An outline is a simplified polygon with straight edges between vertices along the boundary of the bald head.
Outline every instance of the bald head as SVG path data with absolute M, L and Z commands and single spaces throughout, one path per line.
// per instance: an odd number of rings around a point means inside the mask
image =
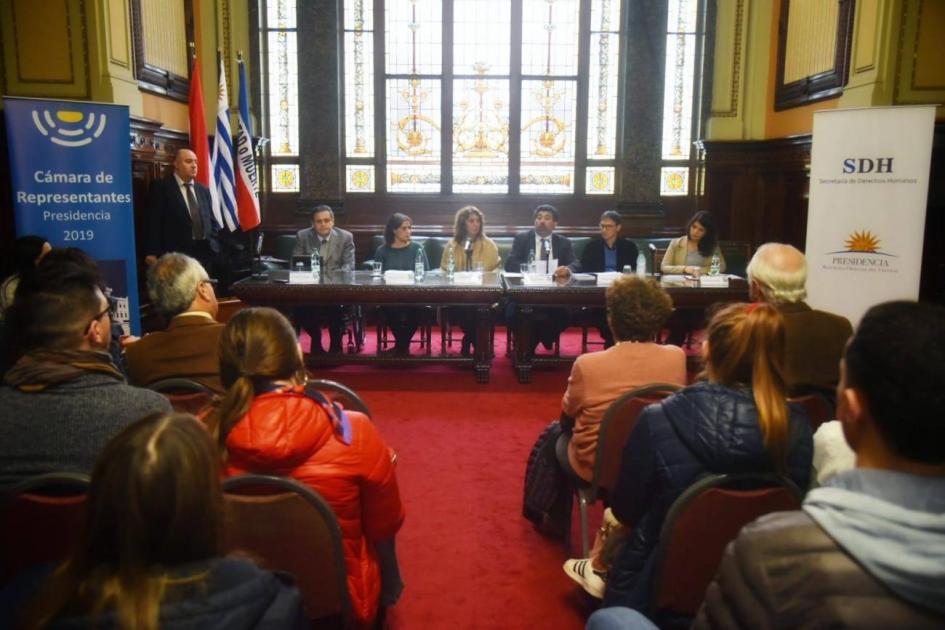
M 807 265 L 805 255 L 791 245 L 778 243 L 766 243 L 759 247 L 749 263 L 747 270 L 752 299 L 776 304 L 802 302 L 806 297 Z
M 179 149 L 176 155 L 174 164 L 175 172 L 184 182 L 189 182 L 193 180 L 197 173 L 197 158 L 195 153 L 188 149 Z

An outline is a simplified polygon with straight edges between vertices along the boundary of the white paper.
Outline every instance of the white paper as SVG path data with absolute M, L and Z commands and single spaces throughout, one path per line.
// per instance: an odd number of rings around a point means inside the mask
M 472 272 L 455 272 L 453 280 L 454 284 L 461 285 L 481 285 L 483 282 L 483 274 L 480 272 L 470 271 Z
M 289 284 L 315 284 L 318 282 L 310 271 L 290 271 L 289 276 Z
M 386 284 L 399 285 L 414 284 L 414 272 L 405 270 L 388 270 L 384 272 L 384 280 Z
M 603 272 L 596 275 L 596 281 L 597 285 L 602 286 L 608 286 L 614 282 L 615 280 L 623 275 L 621 272 Z

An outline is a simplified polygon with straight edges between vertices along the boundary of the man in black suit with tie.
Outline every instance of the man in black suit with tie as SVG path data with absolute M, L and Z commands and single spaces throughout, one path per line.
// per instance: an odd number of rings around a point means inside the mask
M 220 244 L 211 211 L 211 196 L 208 188 L 195 180 L 197 172 L 197 158 L 194 152 L 187 149 L 180 149 L 175 157 L 173 174 L 151 183 L 147 215 L 148 230 L 145 251 L 145 263 L 150 266 L 155 263 L 158 257 L 167 252 L 179 252 L 197 259 L 206 270 L 213 274 L 217 267 L 215 263 L 220 251 Z
M 522 263 L 528 262 L 529 253 L 534 253 L 534 259 L 540 270 L 543 268 L 555 275 L 566 275 L 569 271 L 567 267 L 575 261 L 572 245 L 568 238 L 554 233 L 559 219 L 558 210 L 550 204 L 541 204 L 533 210 L 534 229 L 519 233 L 514 238 L 511 252 L 505 266 L 505 271 L 518 273 Z M 559 308 L 535 308 L 532 316 L 541 323 L 534 327 L 536 337 L 531 340 L 534 348 L 539 342 L 550 351 L 562 331 L 568 326 L 569 321 L 568 310 Z

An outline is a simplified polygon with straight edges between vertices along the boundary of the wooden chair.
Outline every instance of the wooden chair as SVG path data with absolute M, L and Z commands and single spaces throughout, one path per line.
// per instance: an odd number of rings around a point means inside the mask
M 593 476 L 590 482 L 585 481 L 574 472 L 567 458 L 566 442 L 571 436 L 563 434 L 556 449 L 559 463 L 566 474 L 578 502 L 581 529 L 582 557 L 588 557 L 590 550 L 588 519 L 588 506 L 604 496 L 615 484 L 618 477 L 623 449 L 639 415 L 646 406 L 664 399 L 682 387 L 667 383 L 655 383 L 634 389 L 620 396 L 610 405 L 601 422 L 598 439 Z M 570 546 L 570 521 L 569 517 L 565 541 Z
M 72 550 L 85 517 L 89 476 L 81 473 L 56 472 L 39 475 L 25 480 L 14 486 L 0 503 L 0 586 L 22 571 L 34 565 L 63 561 Z
M 650 613 L 660 627 L 688 627 L 702 603 L 706 589 L 717 572 L 725 548 L 737 535 L 744 525 L 767 513 L 800 509 L 803 492 L 788 479 L 774 475 L 756 474 L 708 475 L 694 483 L 674 501 L 664 520 L 657 549 Z
M 816 431 L 820 425 L 835 418 L 835 411 L 833 406 L 827 398 L 819 393 L 812 392 L 806 394 L 789 398 L 788 402 L 796 403 L 803 407 L 807 415 L 812 431 Z
M 325 500 L 314 490 L 292 479 L 262 475 L 243 475 L 225 480 L 223 484 L 226 517 L 225 544 L 227 550 L 245 552 L 266 569 L 286 571 L 294 575 L 307 614 L 311 620 L 334 621 L 344 627 L 351 627 L 353 620 L 340 527 L 332 510 Z
M 183 413 L 189 413 L 202 419 L 207 413 L 211 403 L 216 393 L 212 389 L 193 379 L 182 377 L 172 377 L 149 383 L 147 388 L 162 394 L 171 404 L 174 410 Z
M 323 379 L 309 379 L 308 384 L 320 391 L 331 400 L 339 402 L 345 409 L 359 412 L 370 418 L 372 417 L 368 406 L 363 400 L 355 391 L 339 382 L 333 380 Z

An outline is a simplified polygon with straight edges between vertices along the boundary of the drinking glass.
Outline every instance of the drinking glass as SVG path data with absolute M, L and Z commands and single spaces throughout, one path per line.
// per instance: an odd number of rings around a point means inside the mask
M 382 261 L 372 261 L 372 277 L 380 277 L 382 274 Z

